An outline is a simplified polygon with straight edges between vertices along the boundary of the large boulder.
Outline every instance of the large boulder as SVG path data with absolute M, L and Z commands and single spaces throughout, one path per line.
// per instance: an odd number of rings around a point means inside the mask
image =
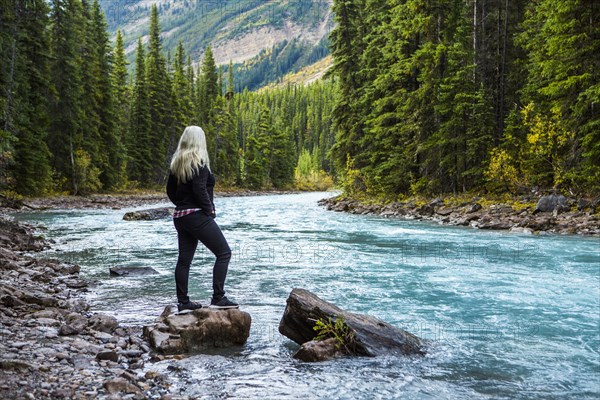
M 365 356 L 396 355 L 425 355 L 423 343 L 418 337 L 372 316 L 347 312 L 304 289 L 294 288 L 287 299 L 287 305 L 279 326 L 279 332 L 302 346 L 295 356 L 308 361 L 314 361 L 333 357 L 340 354 L 330 347 L 335 344 L 338 350 L 343 349 L 346 354 Z M 336 321 L 342 317 L 353 343 L 342 343 L 330 342 L 329 350 L 322 349 L 324 345 L 318 345 L 314 343 L 317 333 L 314 329 L 317 321 Z M 318 354 L 326 355 L 321 358 Z
M 201 351 L 208 348 L 219 348 L 243 345 L 249 336 L 251 324 L 251 317 L 249 313 L 235 309 L 222 310 L 206 308 L 197 309 L 190 312 L 178 314 L 175 307 L 167 306 L 157 321 L 154 325 L 144 327 L 144 335 L 154 349 L 165 354 L 180 354 Z
M 154 220 L 166 218 L 171 217 L 173 213 L 173 208 L 168 207 L 166 208 L 158 208 L 150 209 L 128 212 L 123 216 L 123 219 L 128 221 L 147 220 Z
M 570 209 L 568 202 L 565 196 L 554 194 L 550 194 L 552 195 L 542 196 L 539 200 L 533 213 L 544 212 L 552 212 L 556 210 L 558 213 L 566 211 Z

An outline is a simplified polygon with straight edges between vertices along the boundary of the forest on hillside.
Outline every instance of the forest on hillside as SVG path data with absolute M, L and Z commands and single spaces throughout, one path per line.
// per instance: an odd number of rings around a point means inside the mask
M 341 95 L 333 113 L 337 134 L 333 152 L 334 165 L 343 172 L 345 191 L 387 197 L 408 194 L 429 194 L 475 190 L 517 193 L 554 188 L 571 193 L 598 192 L 600 187 L 600 7 L 592 1 L 580 0 L 403 0 L 335 0 L 334 5 L 336 27 L 330 36 L 335 75 L 339 77 Z
M 199 67 L 193 69 L 190 54 L 180 42 L 174 53 L 164 52 L 157 8 L 151 8 L 148 43 L 139 38 L 132 75 L 129 71 L 121 33 L 110 43 L 105 19 L 97 0 L 1 0 L 0 28 L 0 191 L 32 195 L 69 192 L 76 194 L 137 188 L 155 188 L 164 184 L 169 158 L 185 125 L 201 125 L 208 134 L 211 159 L 221 185 L 254 188 L 318 187 L 329 175 L 336 176 L 347 193 L 389 198 L 401 196 L 480 191 L 515 194 L 553 188 L 572 193 L 600 192 L 600 20 L 592 2 L 580 0 L 449 0 L 336 0 L 333 5 L 336 25 L 328 40 L 335 61 L 327 79 L 312 85 L 249 92 L 236 86 L 236 67 L 217 68 L 209 46 Z
M 146 46 L 139 37 L 133 74 L 129 75 L 122 34 L 118 31 L 114 46 L 109 41 L 105 18 L 97 0 L 53 0 L 49 6 L 44 0 L 5 0 L 10 6 L 2 7 L 0 41 L 0 85 L 3 89 L 0 94 L 0 190 L 26 195 L 42 195 L 56 193 L 86 194 L 95 192 L 142 188 L 156 188 L 164 185 L 171 155 L 185 126 L 201 125 L 207 133 L 212 169 L 221 185 L 256 189 L 300 187 L 310 189 L 332 184 L 325 171 L 331 171 L 326 153 L 333 143 L 334 133 L 329 122 L 334 102 L 335 89 L 331 82 L 318 83 L 309 87 L 291 87 L 259 93 L 236 92 L 234 70 L 230 64 L 226 74 L 216 66 L 210 47 L 206 48 L 202 64 L 197 70 L 192 67 L 190 55 L 180 42 L 172 57 L 163 51 L 157 7 L 151 8 L 149 41 Z

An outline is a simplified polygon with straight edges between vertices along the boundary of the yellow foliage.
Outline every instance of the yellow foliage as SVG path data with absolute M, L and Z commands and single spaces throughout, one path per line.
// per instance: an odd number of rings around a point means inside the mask
M 569 146 L 573 141 L 575 137 L 574 132 L 570 131 L 565 125 L 562 113 L 559 107 L 553 107 L 550 111 L 550 115 L 536 112 L 534 104 L 530 103 L 521 111 L 524 124 L 527 129 L 528 156 L 531 159 L 540 161 L 548 166 L 552 169 L 555 186 L 564 182 L 567 174 L 566 168 L 568 163 L 569 151 Z M 528 171 L 535 174 L 537 171 Z
M 323 170 L 317 171 L 311 171 L 308 175 L 300 174 L 296 169 L 295 178 L 295 185 L 298 190 L 313 191 L 323 191 L 331 189 L 334 185 L 333 179 Z
M 514 193 L 518 186 L 523 184 L 519 178 L 519 174 L 512 158 L 504 149 L 494 148 L 491 152 L 490 162 L 484 173 L 487 183 L 489 189 L 493 191 L 504 190 Z
M 345 194 L 351 197 L 355 196 L 364 191 L 365 187 L 363 179 L 361 173 L 359 169 L 355 168 L 354 164 L 354 160 L 348 154 L 347 156 L 346 168 L 342 184 L 343 190 Z
M 102 186 L 99 177 L 101 172 L 98 168 L 93 166 L 91 157 L 84 149 L 77 149 L 74 153 L 73 178 L 73 194 L 88 194 L 99 190 Z

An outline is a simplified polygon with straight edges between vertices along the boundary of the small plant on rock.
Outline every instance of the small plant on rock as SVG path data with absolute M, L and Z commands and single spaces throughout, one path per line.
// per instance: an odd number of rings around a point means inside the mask
M 335 345 L 337 349 L 347 354 L 354 354 L 356 345 L 355 340 L 355 334 L 345 322 L 344 317 L 341 316 L 334 320 L 328 317 L 326 321 L 322 318 L 318 319 L 313 328 L 317 333 L 315 340 L 323 340 L 329 338 L 335 338 Z

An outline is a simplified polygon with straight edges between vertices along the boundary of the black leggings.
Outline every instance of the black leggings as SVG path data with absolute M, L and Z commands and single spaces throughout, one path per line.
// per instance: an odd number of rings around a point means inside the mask
M 231 256 L 231 251 L 229 246 L 219 227 L 211 216 L 208 216 L 201 211 L 200 211 L 178 218 L 174 218 L 174 224 L 178 234 L 178 240 L 179 254 L 175 271 L 175 276 L 177 296 L 178 302 L 183 303 L 189 302 L 188 289 L 189 271 L 197 246 L 199 240 L 217 257 L 213 269 L 213 300 L 218 301 L 224 296 L 224 285 Z

